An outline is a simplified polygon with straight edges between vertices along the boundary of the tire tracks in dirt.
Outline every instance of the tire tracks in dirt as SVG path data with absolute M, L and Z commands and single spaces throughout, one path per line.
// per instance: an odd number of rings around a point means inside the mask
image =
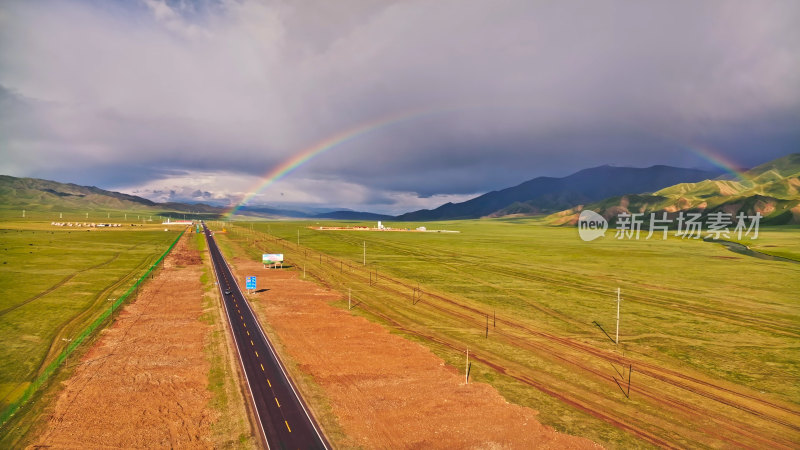
M 99 264 L 79 270 L 69 275 L 54 285 L 42 292 L 13 306 L 0 310 L 0 317 L 6 314 L 30 303 L 54 291 L 68 282 L 78 275 L 87 271 L 98 269 L 111 263 L 117 259 L 122 252 L 117 252 L 108 260 Z

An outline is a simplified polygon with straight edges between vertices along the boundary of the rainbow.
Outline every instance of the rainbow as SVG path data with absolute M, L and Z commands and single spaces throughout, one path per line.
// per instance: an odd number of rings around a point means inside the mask
M 705 146 L 693 145 L 685 147 L 693 153 L 706 161 L 732 175 L 738 179 L 743 181 L 748 179 L 747 175 L 739 168 L 741 167 L 720 153 Z
M 258 183 L 248 190 L 241 200 L 230 208 L 222 217 L 229 218 L 235 214 L 250 200 L 260 192 L 312 159 L 328 150 L 383 128 L 428 116 L 452 110 L 454 108 L 424 108 L 404 111 L 380 118 L 358 124 L 346 130 L 337 133 L 315 143 L 282 162 L 263 175 Z

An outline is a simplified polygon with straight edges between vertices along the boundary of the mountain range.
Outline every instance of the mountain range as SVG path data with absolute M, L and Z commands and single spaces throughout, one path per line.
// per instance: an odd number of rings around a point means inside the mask
M 257 206 L 244 206 L 238 213 L 257 217 L 356 220 L 432 221 L 514 216 L 545 215 L 553 225 L 574 224 L 581 210 L 592 209 L 609 218 L 621 212 L 665 212 L 690 211 L 707 213 L 715 211 L 761 213 L 769 224 L 800 223 L 800 153 L 795 153 L 761 165 L 731 178 L 719 177 L 720 173 L 658 165 L 646 168 L 603 166 L 586 169 L 562 178 L 538 177 L 515 186 L 487 193 L 461 203 L 447 203 L 431 210 L 424 209 L 394 216 L 346 210 L 318 213 Z M 157 203 L 141 197 L 90 187 L 33 178 L 22 178 L 0 175 L 0 200 L 5 207 L 53 210 L 68 209 L 148 210 L 163 212 L 188 213 L 195 212 L 213 216 L 225 214 L 226 208 L 204 204 L 170 203 Z
M 169 214 L 200 213 L 208 217 L 217 217 L 226 213 L 229 208 L 199 203 L 188 203 L 172 202 L 158 203 L 142 197 L 106 190 L 92 186 L 83 186 L 71 183 L 62 183 L 54 181 L 34 178 L 19 178 L 0 174 L 0 205 L 9 209 L 48 210 L 60 211 L 71 210 L 125 210 L 148 211 Z M 393 216 L 344 210 L 331 212 L 318 212 L 254 206 L 242 206 L 238 214 L 267 218 L 331 218 L 341 220 L 385 220 Z
M 579 171 L 564 178 L 538 177 L 513 187 L 487 193 L 462 203 L 447 203 L 433 210 L 421 210 L 400 215 L 395 218 L 402 221 L 426 221 L 468 219 L 484 217 L 499 217 L 514 214 L 530 215 L 548 213 L 564 210 L 573 206 L 601 200 L 608 197 L 629 193 L 650 192 L 678 183 L 699 181 L 720 175 L 717 173 L 694 169 L 688 169 L 659 165 L 646 168 L 614 167 L 606 165 Z
M 202 204 L 166 203 L 157 203 L 141 197 L 107 190 L 92 186 L 82 186 L 70 183 L 63 183 L 47 180 L 32 178 L 19 178 L 0 174 L 0 198 L 4 207 L 50 210 L 58 209 L 75 210 L 93 209 L 98 210 L 142 210 L 209 213 L 222 213 L 222 208 Z
M 680 183 L 649 193 L 620 195 L 584 205 L 579 205 L 548 217 L 553 224 L 575 224 L 581 210 L 589 209 L 599 213 L 607 219 L 611 219 L 621 212 L 636 213 L 667 213 L 674 216 L 680 211 L 699 213 L 703 215 L 718 212 L 729 213 L 734 216 L 741 212 L 747 215 L 761 214 L 764 218 L 760 223 L 777 225 L 786 224 L 800 224 L 800 153 L 794 153 L 766 163 L 739 174 L 732 179 L 709 179 L 697 182 Z

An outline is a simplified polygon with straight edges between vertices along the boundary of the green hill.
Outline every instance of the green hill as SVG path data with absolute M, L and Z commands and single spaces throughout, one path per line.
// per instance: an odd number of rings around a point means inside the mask
M 737 180 L 707 180 L 691 183 L 680 183 L 649 194 L 626 195 L 611 197 L 596 203 L 580 206 L 549 216 L 551 222 L 557 224 L 574 224 L 581 210 L 588 209 L 598 212 L 609 220 L 621 212 L 638 213 L 665 212 L 676 215 L 680 212 L 698 212 L 704 215 L 715 212 L 723 212 L 735 215 L 741 212 L 751 216 L 757 212 L 764 216 L 761 223 L 774 225 L 791 224 L 800 224 L 800 153 L 794 153 L 758 166 L 745 172 Z
M 22 178 L 0 175 L 0 209 L 19 211 L 23 209 L 40 212 L 99 211 L 137 211 L 155 213 L 201 213 L 215 216 L 222 213 L 222 208 L 201 204 L 159 203 L 140 197 L 97 188 L 33 178 Z

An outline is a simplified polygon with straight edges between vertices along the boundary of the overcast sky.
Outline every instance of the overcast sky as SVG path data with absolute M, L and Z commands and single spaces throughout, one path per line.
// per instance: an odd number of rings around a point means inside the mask
M 46 178 L 125 191 L 158 200 L 237 201 L 275 166 L 327 137 L 367 122 L 414 110 L 430 112 L 362 135 L 320 154 L 253 198 L 250 204 L 301 204 L 397 213 L 463 199 L 542 175 L 563 176 L 587 167 L 608 164 L 642 167 L 657 164 L 711 168 L 689 148 L 705 147 L 744 167 L 800 150 L 800 1 L 505 1 L 497 0 L 413 1 L 361 0 L 279 1 L 101 0 L 47 1 L 3 0 L 0 11 L 0 174 Z

